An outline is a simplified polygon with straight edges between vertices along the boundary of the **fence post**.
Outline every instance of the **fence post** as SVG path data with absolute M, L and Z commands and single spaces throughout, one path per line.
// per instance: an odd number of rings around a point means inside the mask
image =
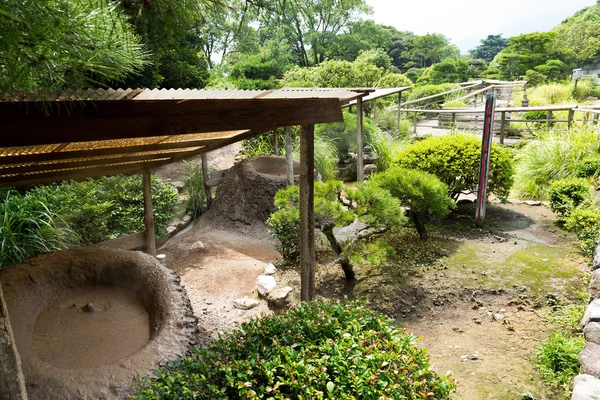
M 503 111 L 501 114 L 501 118 L 500 137 L 500 144 L 504 144 L 505 137 L 506 133 L 506 112 Z
M 482 226 L 485 218 L 487 195 L 487 191 L 492 140 L 495 112 L 496 97 L 495 93 L 487 93 L 486 98 L 484 120 L 484 125 L 482 139 L 482 146 L 477 197 L 475 222 L 478 226 Z
M 414 113 L 413 122 L 413 134 L 417 134 L 417 112 Z
M 551 126 L 551 121 L 553 117 L 553 114 L 551 110 L 548 110 L 547 113 L 547 124 L 548 130 Z
M 600 114 L 596 113 L 594 113 L 593 120 L 593 124 L 594 122 L 597 126 L 598 125 Z
M 397 125 L 398 133 L 400 133 L 401 115 L 402 94 L 402 92 L 399 92 L 398 95 L 398 104 L 397 121 Z
M 575 112 L 572 108 L 568 113 L 568 128 L 571 129 L 573 124 L 574 114 Z

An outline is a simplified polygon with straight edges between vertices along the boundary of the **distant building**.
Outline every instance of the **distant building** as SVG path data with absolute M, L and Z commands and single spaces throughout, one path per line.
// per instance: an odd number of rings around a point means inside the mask
M 591 62 L 587 64 L 582 66 L 583 77 L 592 77 L 594 80 L 596 84 L 600 84 L 600 76 L 599 78 L 600 70 L 600 56 L 598 57 L 597 57 Z

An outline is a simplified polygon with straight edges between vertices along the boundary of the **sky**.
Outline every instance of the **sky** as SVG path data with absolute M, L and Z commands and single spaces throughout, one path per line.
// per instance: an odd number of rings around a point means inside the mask
M 549 30 L 582 8 L 596 4 L 596 0 L 503 0 L 499 2 L 493 2 L 489 0 L 417 0 L 366 0 L 375 13 L 370 17 L 378 23 L 393 26 L 402 31 L 411 31 L 417 34 L 441 33 L 450 38 L 452 42 L 458 46 L 463 54 L 478 45 L 481 40 L 491 34 L 501 34 L 505 37 L 526 33 Z

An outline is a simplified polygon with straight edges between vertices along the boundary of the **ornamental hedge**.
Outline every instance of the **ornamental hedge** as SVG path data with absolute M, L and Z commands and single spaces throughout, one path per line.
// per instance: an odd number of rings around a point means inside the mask
M 397 155 L 394 164 L 403 168 L 416 169 L 431 173 L 448 185 L 450 196 L 456 200 L 461 193 L 474 193 L 477 189 L 482 142 L 479 138 L 462 134 L 430 138 L 415 143 L 408 146 Z M 513 183 L 513 154 L 511 150 L 497 145 L 492 145 L 490 163 L 490 169 L 488 193 L 493 193 L 501 199 L 507 199 Z
M 196 349 L 193 354 L 157 371 L 155 379 L 141 379 L 137 393 L 138 399 L 195 399 L 204 400 L 249 399 L 362 399 L 449 399 L 457 386 L 450 376 L 439 375 L 432 370 L 427 352 L 416 344 L 417 338 L 392 325 L 392 321 L 366 308 L 364 301 L 358 302 L 319 301 L 301 304 L 298 308 L 282 314 L 254 319 L 239 326 L 237 330 L 224 335 L 207 349 Z

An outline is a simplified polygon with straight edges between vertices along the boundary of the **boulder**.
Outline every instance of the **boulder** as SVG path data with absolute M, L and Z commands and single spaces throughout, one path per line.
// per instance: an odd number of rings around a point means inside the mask
M 594 257 L 592 265 L 594 270 L 599 269 L 600 269 L 600 244 L 599 244 L 595 247 L 594 252 Z
M 594 343 L 600 345 L 600 322 L 590 322 L 584 327 L 583 331 L 585 338 L 586 341 Z
M 593 299 L 600 299 L 600 269 L 597 269 L 592 272 L 589 285 L 590 297 Z
M 272 291 L 267 298 L 267 302 L 270 308 L 279 309 L 286 307 L 288 301 L 287 299 L 289 294 L 293 289 L 290 287 L 282 287 L 284 288 L 279 288 Z
M 368 176 L 377 172 L 378 169 L 376 165 L 372 164 L 368 164 L 363 167 L 364 176 Z
M 573 390 L 571 400 L 595 400 L 600 399 L 600 380 L 590 375 L 580 374 L 575 377 L 573 383 Z
M 260 296 L 266 297 L 270 293 L 276 288 L 276 281 L 274 277 L 270 275 L 260 275 L 257 279 L 257 289 Z
M 264 275 L 274 275 L 277 271 L 276 267 L 271 263 L 269 263 L 265 268 L 263 274 Z
M 192 250 L 203 250 L 205 247 L 202 241 L 197 241 L 193 243 L 190 248 Z
M 586 326 L 589 322 L 600 322 L 600 299 L 594 299 L 588 306 L 584 314 L 581 324 L 582 328 Z
M 260 303 L 258 300 L 246 297 L 243 298 L 237 299 L 236 299 L 233 304 L 234 308 L 244 310 L 248 310 L 253 308 L 259 305 Z
M 333 229 L 333 233 L 336 239 L 342 248 L 347 244 L 352 242 L 359 238 L 359 233 L 366 230 L 370 227 L 366 224 L 355 220 L 353 223 L 344 227 L 337 227 Z
M 540 201 L 526 200 L 528 201 L 524 201 L 525 204 L 529 206 L 541 206 L 542 204 L 542 202 Z
M 579 360 L 581 364 L 581 372 L 585 374 L 591 375 L 595 377 L 600 377 L 600 345 L 590 342 L 586 342 L 584 349 L 581 352 L 579 356 Z

